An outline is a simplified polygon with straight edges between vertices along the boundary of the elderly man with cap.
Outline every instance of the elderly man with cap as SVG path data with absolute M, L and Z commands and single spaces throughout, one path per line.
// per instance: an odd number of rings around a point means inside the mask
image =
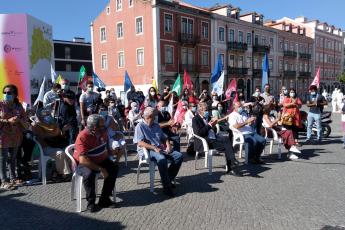
M 143 116 L 144 120 L 137 125 L 135 129 L 134 139 L 134 143 L 137 143 L 139 157 L 143 157 L 143 148 L 146 148 L 149 152 L 149 156 L 152 160 L 157 162 L 158 168 L 163 186 L 163 191 L 167 196 L 172 197 L 174 196 L 172 189 L 174 186 L 172 183 L 178 173 L 183 161 L 182 153 L 173 150 L 169 140 L 167 136 L 163 132 L 159 125 L 154 122 L 157 111 L 151 107 L 147 107 L 144 111 Z M 171 163 L 168 168 L 168 159 Z

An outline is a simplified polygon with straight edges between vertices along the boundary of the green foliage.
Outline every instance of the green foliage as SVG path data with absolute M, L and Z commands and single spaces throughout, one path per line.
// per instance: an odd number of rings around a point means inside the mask
M 43 33 L 39 28 L 35 28 L 33 32 L 32 39 L 32 43 L 30 60 L 31 66 L 32 67 L 41 59 L 45 59 L 49 60 L 51 59 L 52 49 L 53 49 L 52 45 L 50 41 L 45 39 Z
M 342 73 L 342 74 L 337 77 L 337 80 L 343 84 L 345 84 L 345 72 Z

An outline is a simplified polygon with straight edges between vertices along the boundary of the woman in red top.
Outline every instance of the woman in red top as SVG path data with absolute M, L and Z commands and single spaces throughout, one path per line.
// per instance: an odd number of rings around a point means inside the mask
M 289 94 L 283 101 L 283 116 L 288 114 L 293 116 L 292 123 L 292 125 L 284 125 L 286 129 L 290 129 L 293 131 L 295 140 L 297 146 L 301 146 L 298 142 L 298 131 L 302 124 L 301 125 L 300 109 L 302 105 L 302 101 L 298 98 L 296 92 L 294 88 L 290 88 L 289 93 Z
M 25 112 L 17 97 L 18 97 L 18 88 L 14 85 L 6 85 L 3 89 L 3 99 L 0 103 L 0 171 L 1 187 L 2 189 L 11 190 L 15 189 L 16 184 L 20 182 L 16 175 L 15 168 L 16 170 L 16 157 L 18 149 L 21 144 L 23 137 L 23 131 L 28 128 L 28 125 Z M 6 173 L 7 169 L 6 163 L 8 162 L 8 157 L 10 157 L 9 163 L 10 169 L 10 178 L 8 178 Z

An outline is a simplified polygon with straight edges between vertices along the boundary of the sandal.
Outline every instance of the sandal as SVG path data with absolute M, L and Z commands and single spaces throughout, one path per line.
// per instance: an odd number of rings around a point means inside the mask
M 0 187 L 0 189 L 3 189 L 9 191 L 15 190 L 16 188 L 14 185 L 8 182 L 3 182 Z

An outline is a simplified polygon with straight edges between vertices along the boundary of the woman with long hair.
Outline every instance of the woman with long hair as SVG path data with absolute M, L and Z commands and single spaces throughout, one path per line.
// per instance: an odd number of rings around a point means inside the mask
M 148 93 L 148 95 L 146 97 L 145 102 L 144 104 L 145 108 L 149 106 L 155 108 L 156 108 L 156 106 L 158 102 L 158 97 L 156 89 L 154 87 L 150 87 Z
M 9 84 L 11 85 L 6 85 L 3 89 L 3 99 L 0 103 L 0 170 L 1 188 L 7 190 L 11 190 L 15 189 L 18 184 L 22 183 L 16 175 L 16 161 L 18 149 L 22 142 L 23 138 L 23 131 L 28 128 L 27 118 L 24 110 L 18 99 L 18 90 L 15 85 Z M 8 178 L 6 173 L 7 169 L 7 162 L 9 162 L 10 177 Z

